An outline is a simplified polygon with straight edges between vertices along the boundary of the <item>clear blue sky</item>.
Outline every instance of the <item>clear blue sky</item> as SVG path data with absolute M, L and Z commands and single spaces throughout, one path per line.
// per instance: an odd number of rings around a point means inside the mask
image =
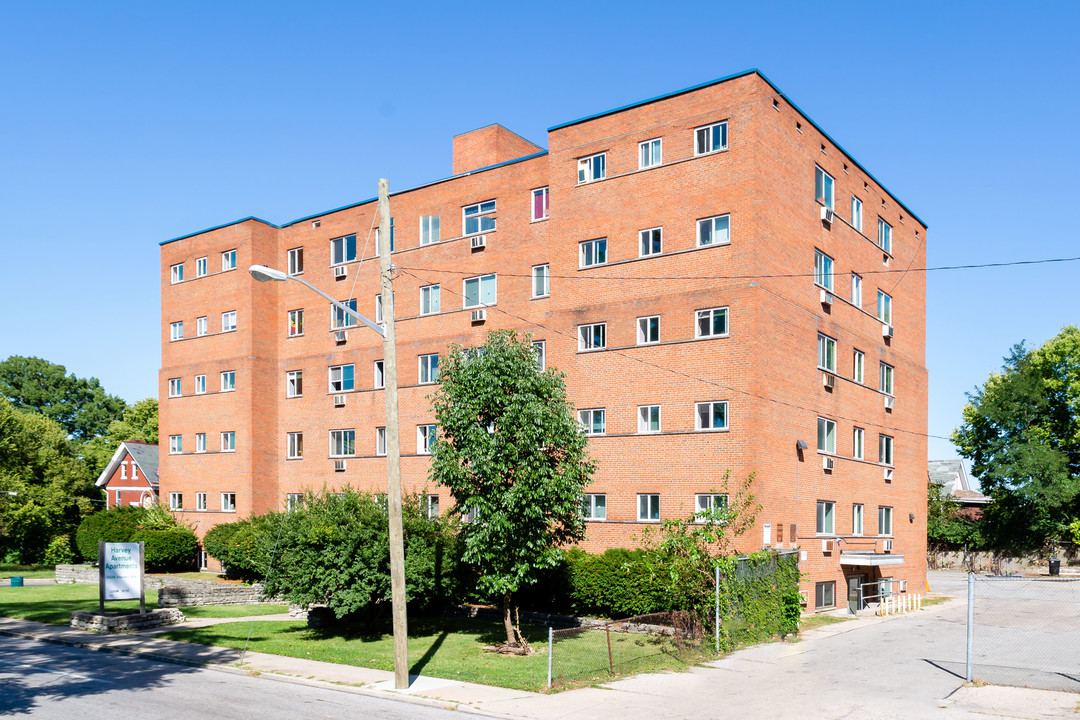
M 1072 216 L 1080 191 L 1077 131 L 1080 3 L 854 3 L 562 2 L 532 3 L 18 2 L 0 2 L 0 304 L 3 311 L 0 355 L 36 355 L 62 365 L 132 402 L 155 394 L 159 360 L 159 241 L 252 215 L 279 223 L 372 197 L 382 176 L 397 190 L 450 175 L 452 136 L 496 121 L 543 146 L 551 125 L 756 66 L 929 225 L 928 251 L 931 266 L 1080 255 Z M 1012 343 L 1038 344 L 1080 318 L 1080 263 L 930 273 L 928 302 L 929 433 L 947 436 L 960 420 L 965 394 L 997 369 Z M 950 442 L 930 439 L 930 458 L 956 457 Z

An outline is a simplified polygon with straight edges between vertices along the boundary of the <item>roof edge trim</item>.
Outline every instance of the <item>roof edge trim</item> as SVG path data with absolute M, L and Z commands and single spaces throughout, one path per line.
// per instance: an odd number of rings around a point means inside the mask
M 249 216 L 244 218 L 212 227 L 160 242 L 159 245 L 162 246 L 174 242 L 190 238 L 202 234 L 214 231 L 249 221 L 255 221 L 277 229 L 279 226 L 257 217 L 253 216 Z

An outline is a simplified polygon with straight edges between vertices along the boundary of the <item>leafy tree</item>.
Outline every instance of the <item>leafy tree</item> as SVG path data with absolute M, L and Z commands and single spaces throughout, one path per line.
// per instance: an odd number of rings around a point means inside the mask
M 1020 342 L 1005 359 L 1002 372 L 992 374 L 982 386 L 968 396 L 969 402 L 964 411 L 964 423 L 954 431 L 952 439 L 963 456 L 971 461 L 973 474 L 980 478 L 983 492 L 993 498 L 984 515 L 984 532 L 991 548 L 1006 552 L 1028 551 L 1062 535 L 1069 520 L 1080 514 L 1080 328 L 1069 326 L 1032 352 Z
M 110 423 L 105 434 L 91 439 L 84 444 L 81 455 L 86 462 L 91 475 L 97 477 L 104 470 L 120 443 L 129 440 L 136 440 L 156 445 L 158 441 L 158 401 L 154 398 L 147 398 L 136 403 L 125 410 L 121 418 Z
M 6 397 L 16 409 L 35 411 L 59 423 L 73 439 L 84 441 L 103 434 L 113 420 L 119 418 L 127 406 L 121 398 L 107 394 L 96 378 L 82 379 L 66 372 L 66 367 L 35 357 L 11 356 L 0 363 L 0 396 Z
M 984 542 L 979 522 L 961 513 L 961 505 L 957 500 L 945 493 L 943 487 L 939 483 L 929 482 L 928 487 L 927 518 L 927 539 L 932 547 L 951 549 L 965 549 L 971 551 L 980 549 Z
M 519 647 L 522 643 L 511 618 L 511 594 L 534 579 L 537 571 L 555 566 L 560 557 L 559 546 L 584 539 L 583 491 L 596 467 L 586 454 L 586 439 L 566 398 L 563 373 L 553 369 L 541 371 L 529 338 L 519 338 L 513 331 L 490 332 L 484 345 L 469 351 L 454 345 L 447 356 L 440 358 L 439 387 L 431 397 L 439 434 L 434 448 L 431 477 L 436 484 L 448 487 L 456 500 L 458 512 L 476 518 L 463 526 L 464 560 L 478 568 L 480 591 L 501 598 L 508 647 Z

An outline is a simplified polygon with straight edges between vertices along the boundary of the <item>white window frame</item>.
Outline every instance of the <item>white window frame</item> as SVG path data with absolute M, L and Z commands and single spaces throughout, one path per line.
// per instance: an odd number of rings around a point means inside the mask
M 178 341 L 183 339 L 183 321 L 178 321 L 170 323 L 170 342 Z
M 532 345 L 540 371 L 542 372 L 546 370 L 546 341 L 542 340 L 532 341 Z
M 334 458 L 340 458 L 355 457 L 355 429 L 334 429 L 329 431 L 328 436 L 328 441 L 329 457 Z
M 590 437 L 606 435 L 606 408 L 588 408 L 578 410 L 578 421 L 582 428 L 585 435 Z
M 549 264 L 532 265 L 531 279 L 532 277 L 531 290 L 532 299 L 550 297 L 550 269 Z
M 595 521 L 606 521 L 606 493 L 584 493 L 582 499 L 583 515 L 586 520 Z
M 237 328 L 237 311 L 229 311 L 221 313 L 221 332 L 234 332 Z
M 865 429 L 857 426 L 853 428 L 853 445 L 852 456 L 854 459 L 863 460 L 865 456 Z
M 290 398 L 303 397 L 303 370 L 295 370 L 286 372 L 286 397 Z
M 300 247 L 292 248 L 287 251 L 287 271 L 288 275 L 293 276 L 303 274 L 304 270 L 304 247 Z
M 852 196 L 851 201 L 851 224 L 854 229 L 861 233 L 863 227 L 862 223 L 863 213 L 863 204 L 861 200 L 855 196 Z
M 637 496 L 637 518 L 639 522 L 660 522 L 660 493 L 639 493 Z
M 882 251 L 891 255 L 892 253 L 892 225 L 879 216 L 878 221 L 878 233 L 877 244 Z
M 724 151 L 728 149 L 727 120 L 695 128 L 694 135 L 694 156 L 697 157 Z M 716 142 L 719 135 L 720 141 Z
M 851 273 L 851 301 L 854 306 L 861 309 L 862 305 L 862 277 L 855 273 Z
M 694 515 L 695 522 L 701 523 L 705 522 L 705 515 L 717 510 L 721 511 L 725 510 L 728 506 L 729 499 L 727 493 L 700 493 L 695 494 Z
M 288 311 L 287 321 L 288 325 L 288 337 L 299 337 L 304 335 L 304 308 Z
M 206 433 L 196 433 L 195 438 L 195 453 L 206 453 Z
M 222 258 L 222 272 L 235 270 L 237 266 L 237 250 L 235 249 L 222 252 L 221 256 Z
M 422 424 L 417 426 L 417 455 L 430 455 L 437 439 L 437 430 L 435 424 Z
M 357 250 L 356 233 L 346 235 L 330 239 L 330 267 L 337 266 L 356 261 L 357 257 Z M 348 251 L 351 238 L 352 254 L 350 258 Z M 340 243 L 340 253 L 336 251 L 335 246 Z M 334 259 L 339 255 L 342 259 L 340 260 Z
M 837 340 L 822 333 L 818 333 L 817 339 L 818 343 L 818 368 L 834 374 L 836 373 L 836 354 Z
M 373 361 L 373 387 L 376 389 L 381 389 L 385 388 L 385 370 L 384 361 L 381 359 Z
M 420 288 L 420 315 L 435 315 L 441 312 L 441 284 L 432 284 Z
M 606 152 L 602 152 L 586 156 L 578 159 L 577 166 L 577 184 L 579 185 L 606 179 Z
M 864 384 L 865 360 L 865 355 L 862 351 L 855 349 L 857 350 L 853 350 L 853 372 L 852 377 L 853 381 L 860 384 Z
M 820 581 L 815 583 L 815 609 L 833 608 L 836 606 L 835 597 L 835 591 L 836 581 Z
M 182 378 L 169 378 L 168 397 L 182 397 Z
M 196 259 L 195 263 L 196 271 L 196 278 L 200 278 L 206 276 L 208 273 L 208 258 L 204 256 Z
M 892 296 L 879 289 L 877 296 L 877 317 L 884 324 L 889 325 L 893 325 L 892 304 Z
M 894 467 L 894 437 L 880 433 L 879 438 L 879 464 L 890 467 Z
M 235 431 L 225 431 L 220 433 L 221 447 L 221 452 L 236 452 L 236 435 Z
M 878 506 L 878 536 L 889 537 L 893 536 L 893 507 L 889 506 Z
M 286 443 L 286 459 L 290 460 L 303 459 L 303 432 L 287 432 Z
M 637 415 L 638 423 L 638 434 L 654 434 L 662 432 L 662 410 L 661 405 L 648 405 L 638 406 L 638 411 Z
M 178 264 L 175 264 L 170 267 L 170 284 L 177 284 L 184 281 L 184 266 L 183 262 Z
M 196 492 L 196 510 L 201 512 L 207 510 L 207 493 L 203 492 Z
M 643 345 L 656 344 L 660 342 L 660 315 L 651 315 L 637 318 L 636 324 L 637 330 L 637 345 Z
M 418 384 L 435 384 L 438 380 L 438 371 L 439 355 L 436 353 L 432 354 L 418 355 Z
M 204 336 L 208 334 L 208 316 L 202 316 L 197 318 L 196 319 L 196 336 L 199 337 Z
M 705 401 L 695 403 L 695 431 L 702 432 L 721 432 L 729 430 L 730 424 L 728 401 Z M 722 407 L 720 414 L 724 423 L 720 426 L 715 425 L 717 414 L 717 409 Z M 706 427 L 702 414 L 703 410 L 707 410 L 709 418 L 709 423 Z
M 355 366 L 352 362 L 328 367 L 328 392 L 332 394 L 350 392 L 355 390 Z M 352 382 L 350 387 L 345 387 L 345 367 L 352 368 L 351 373 Z M 338 377 L 335 382 L 335 370 Z
M 826 289 L 831 293 L 834 289 L 834 262 L 832 257 L 818 249 L 815 249 L 814 272 L 814 280 L 815 284 Z
M 375 456 L 386 456 L 387 452 L 386 445 L 386 429 L 384 425 L 383 427 L 375 427 Z
M 600 266 L 607 264 L 607 237 L 587 240 L 579 242 L 579 268 L 584 268 Z M 603 259 L 598 259 L 602 256 Z
M 894 395 L 894 378 L 895 370 L 893 366 L 883 362 L 879 362 L 879 391 L 890 396 Z
M 183 493 L 181 492 L 174 491 L 169 493 L 169 511 L 183 511 Z
M 125 480 L 127 479 L 127 471 L 128 461 L 122 461 L 120 464 L 120 469 L 121 473 L 120 475 L 120 479 Z
M 236 384 L 235 371 L 224 371 L 220 373 L 220 392 L 230 392 L 235 391 Z
M 639 257 L 649 257 L 663 254 L 663 227 L 655 227 L 639 230 Z M 653 247 L 658 240 L 659 244 L 659 249 L 653 250 Z
M 441 239 L 440 216 L 438 215 L 419 216 L 419 245 L 424 246 L 438 243 Z
M 815 164 L 815 200 L 833 210 L 835 206 L 835 180 L 832 175 L 819 166 Z
M 463 308 L 467 309 L 493 306 L 497 304 L 497 274 L 493 273 L 483 275 L 464 279 L 463 282 Z M 476 293 L 477 302 L 474 304 L 469 304 L 469 294 L 468 287 L 471 282 L 475 282 L 477 286 Z M 484 302 L 483 300 L 485 285 L 489 280 L 491 284 L 491 302 Z
M 662 138 L 653 138 L 639 142 L 639 170 L 656 167 L 662 164 Z
M 709 247 L 731 244 L 731 228 L 730 213 L 697 219 L 696 242 L 696 247 Z M 716 239 L 719 233 L 726 233 L 725 239 L 720 240 Z M 707 238 L 704 228 L 708 228 Z
M 819 416 L 817 419 L 817 448 L 818 452 L 832 455 L 836 455 L 836 421 L 829 418 Z
M 345 312 L 336 305 L 331 305 L 330 310 L 330 327 L 331 331 L 344 330 L 357 326 L 358 321 L 355 317 Z M 341 304 L 356 312 L 359 303 L 355 297 L 339 301 Z M 381 307 L 377 304 L 377 313 L 376 322 L 381 322 Z M 378 294 L 376 297 L 381 298 Z
M 421 508 L 421 512 L 429 519 L 438 517 L 439 513 L 439 496 L 436 494 L 424 494 L 420 496 Z
M 301 508 L 303 503 L 303 494 L 299 493 L 287 493 L 285 497 L 285 510 L 288 514 Z
M 534 222 L 549 219 L 549 187 L 544 187 L 531 190 L 531 221 Z M 538 197 L 542 198 L 542 215 L 536 215 L 536 203 Z
M 728 307 L 711 308 L 701 309 L 695 312 L 695 338 L 728 337 L 730 332 Z M 714 332 L 715 323 L 718 317 L 723 317 L 723 332 Z M 707 332 L 702 333 L 702 320 L 707 321 Z
M 852 534 L 855 536 L 862 536 L 864 533 L 864 505 L 861 503 L 854 503 L 852 506 Z
M 578 325 L 578 351 L 583 352 L 596 351 L 606 349 L 606 322 L 597 323 Z
M 182 443 L 182 435 L 169 435 L 169 454 L 183 454 Z
M 221 492 L 221 512 L 236 512 L 236 492 Z
M 495 231 L 497 227 L 497 199 L 492 199 L 462 207 L 462 219 L 463 237 L 478 234 Z M 475 221 L 476 229 L 468 229 L 470 221 Z
M 815 531 L 816 535 L 822 535 L 826 536 L 835 535 L 835 507 L 836 503 L 834 501 L 818 500 L 817 505 Z

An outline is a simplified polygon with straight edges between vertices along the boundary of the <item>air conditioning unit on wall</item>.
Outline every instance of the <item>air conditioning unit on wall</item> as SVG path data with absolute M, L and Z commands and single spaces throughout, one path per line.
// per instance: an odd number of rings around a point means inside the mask
M 834 220 L 835 216 L 835 212 L 833 209 L 823 205 L 820 209 L 821 220 L 827 223 L 832 224 Z
M 895 398 L 890 396 L 886 396 L 884 400 L 884 405 L 885 409 L 890 411 L 894 409 Z
M 834 296 L 831 292 L 826 289 L 822 288 L 820 291 L 820 300 L 821 304 L 827 307 L 831 306 L 835 300 Z
M 483 249 L 486 245 L 486 235 L 476 235 L 470 238 L 470 246 L 472 250 Z
M 346 470 L 346 459 L 334 460 L 334 470 L 337 472 L 342 472 Z
M 338 394 L 333 396 L 333 401 L 334 407 L 344 407 L 346 404 L 346 395 L 342 394 Z
M 335 342 L 340 344 L 346 342 L 347 338 L 347 332 L 343 330 L 339 330 L 334 333 L 334 338 Z
M 822 379 L 824 388 L 831 390 L 835 388 L 835 377 L 832 373 L 824 372 L 822 375 Z
M 834 468 L 834 458 L 827 456 L 823 456 L 822 461 L 823 466 L 823 470 L 828 471 L 832 471 Z
M 893 539 L 887 539 L 883 541 L 883 551 L 886 553 L 891 553 L 893 549 Z
M 882 334 L 883 338 L 893 338 L 893 326 L 885 324 L 887 325 L 882 325 Z
M 347 276 L 347 267 L 343 265 L 333 267 L 333 273 L 335 278 L 343 278 Z
M 486 309 L 476 309 L 471 311 L 471 322 L 477 323 L 486 321 Z
M 832 553 L 835 551 L 836 543 L 835 539 L 822 539 L 822 553 Z

